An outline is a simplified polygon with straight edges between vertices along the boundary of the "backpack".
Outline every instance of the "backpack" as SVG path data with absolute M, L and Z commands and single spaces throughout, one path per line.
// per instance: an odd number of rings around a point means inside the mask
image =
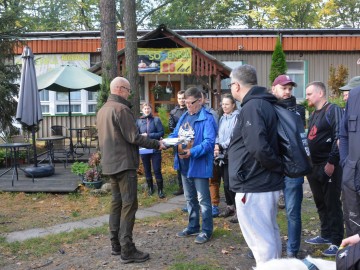
M 348 246 L 343 249 L 339 250 L 336 256 L 336 269 L 339 270 L 360 270 L 360 243 L 350 246 Z
M 307 141 L 307 137 L 304 129 L 300 115 L 285 108 L 277 104 L 273 104 L 278 120 L 277 130 L 280 153 L 284 168 L 284 174 L 291 178 L 295 178 L 307 175 L 311 172 L 312 168 L 310 157 L 310 153 Z

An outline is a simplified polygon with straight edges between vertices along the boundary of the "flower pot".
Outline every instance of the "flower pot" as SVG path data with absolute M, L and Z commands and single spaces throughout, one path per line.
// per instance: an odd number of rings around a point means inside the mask
M 101 188 L 103 182 L 102 180 L 89 182 L 88 181 L 84 181 L 84 180 L 82 181 L 85 186 L 89 188 L 92 188 L 97 189 Z

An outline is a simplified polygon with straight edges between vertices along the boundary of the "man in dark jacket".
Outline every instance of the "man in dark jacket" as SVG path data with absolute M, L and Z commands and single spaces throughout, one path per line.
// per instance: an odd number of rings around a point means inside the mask
M 97 123 L 99 143 L 102 158 L 101 163 L 104 175 L 109 175 L 111 181 L 112 197 L 109 222 L 110 232 L 110 238 L 112 246 L 112 255 L 121 255 L 121 263 L 142 262 L 149 259 L 149 253 L 138 251 L 133 242 L 133 230 L 135 219 L 135 214 L 138 208 L 137 193 L 137 171 L 139 164 L 139 146 L 155 149 L 165 149 L 164 145 L 160 142 L 140 135 L 137 127 L 135 123 L 136 121 L 130 109 L 131 105 L 127 100 L 131 92 L 129 81 L 122 77 L 116 77 L 110 84 L 110 89 L 111 93 L 107 101 L 99 111 L 97 115 Z
M 309 120 L 309 124 L 308 141 L 313 168 L 312 172 L 307 176 L 320 219 L 321 227 L 321 235 L 305 240 L 306 243 L 313 244 L 330 244 L 329 248 L 322 252 L 324 256 L 335 256 L 337 252 L 344 233 L 342 205 L 340 200 L 342 171 L 341 166 L 339 166 L 339 152 L 337 142 L 339 135 L 340 123 L 342 115 L 342 109 L 336 105 L 328 102 L 326 96 L 326 88 L 323 82 L 312 82 L 306 86 L 306 99 L 310 107 L 316 108 Z
M 257 77 L 255 68 L 249 65 L 243 65 L 234 69 L 230 75 L 231 81 L 230 85 L 232 96 L 241 102 L 242 109 L 235 126 L 228 150 L 229 167 L 230 189 L 236 193 L 235 201 L 238 219 L 244 237 L 255 258 L 257 266 L 269 260 L 281 257 L 281 241 L 279 229 L 276 219 L 277 213 L 277 204 L 280 193 L 284 186 L 282 163 L 279 153 L 277 134 L 277 117 L 273 105 L 277 101 L 276 97 L 269 93 L 266 88 L 257 86 Z
M 346 232 L 347 237 L 360 233 L 360 156 L 360 76 L 351 79 L 348 85 L 343 88 L 347 88 L 351 81 L 355 81 L 357 78 L 357 87 L 351 88 L 340 129 L 340 143 L 339 147 L 340 153 L 340 161 L 343 167 L 342 186 L 343 209 Z
M 172 133 L 176 126 L 180 118 L 187 110 L 187 108 L 185 102 L 185 90 L 181 90 L 177 93 L 177 97 L 178 105 L 176 105 L 174 109 L 170 111 L 169 122 L 168 124 L 170 132 Z M 179 189 L 172 194 L 175 195 L 180 195 L 184 193 L 183 188 L 182 179 L 180 170 L 177 171 Z
M 301 236 L 301 207 L 303 196 L 303 189 L 304 177 L 292 178 L 285 176 L 284 178 L 285 182 L 284 195 L 285 206 L 288 223 L 288 230 L 287 253 L 287 257 L 297 257 L 300 248 Z M 293 87 L 297 86 L 295 82 L 294 83 L 288 75 L 279 75 L 274 81 L 272 85 L 272 92 L 278 99 L 278 104 L 279 104 L 296 113 L 302 118 L 304 126 L 305 120 L 305 110 L 304 106 L 296 104 L 296 98 L 292 94 Z

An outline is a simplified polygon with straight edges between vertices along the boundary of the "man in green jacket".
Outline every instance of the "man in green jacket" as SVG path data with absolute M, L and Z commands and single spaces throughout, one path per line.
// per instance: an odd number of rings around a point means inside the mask
M 111 93 L 107 101 L 98 112 L 97 117 L 97 122 L 99 142 L 99 146 L 101 153 L 101 162 L 103 174 L 109 176 L 111 181 L 112 198 L 109 222 L 110 234 L 110 238 L 112 246 L 112 255 L 121 255 L 121 263 L 142 262 L 149 259 L 149 254 L 136 249 L 133 240 L 133 230 L 135 219 L 135 215 L 138 208 L 137 191 L 137 169 L 139 165 L 139 146 L 147 148 L 158 149 L 165 149 L 163 143 L 157 140 L 149 139 L 145 136 L 140 135 L 135 124 L 136 120 L 131 110 L 131 103 L 127 100 L 131 92 L 130 84 L 128 80 L 122 77 L 116 77 L 110 84 L 110 89 Z

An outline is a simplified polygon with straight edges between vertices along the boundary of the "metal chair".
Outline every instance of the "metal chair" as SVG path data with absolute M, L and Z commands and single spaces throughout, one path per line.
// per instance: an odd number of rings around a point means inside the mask
M 87 130 L 85 130 L 84 134 L 85 144 L 89 151 L 90 154 L 90 150 L 92 142 L 97 141 L 98 143 L 98 133 L 96 127 L 97 126 L 86 126 L 84 127 L 89 129 Z M 89 146 L 88 143 L 88 139 L 89 141 Z M 98 146 L 95 147 L 98 148 Z
M 69 147 L 66 143 L 66 139 L 70 138 L 66 136 L 66 127 L 59 125 L 53 125 L 55 126 L 51 126 L 51 135 L 54 136 L 62 136 L 66 137 L 62 140 L 54 140 L 52 143 L 52 150 L 54 157 L 55 158 L 59 159 L 60 157 L 64 157 L 66 161 L 64 164 L 65 168 L 67 166 L 68 160 L 69 151 Z M 57 155 L 55 154 L 62 154 L 62 156 Z

